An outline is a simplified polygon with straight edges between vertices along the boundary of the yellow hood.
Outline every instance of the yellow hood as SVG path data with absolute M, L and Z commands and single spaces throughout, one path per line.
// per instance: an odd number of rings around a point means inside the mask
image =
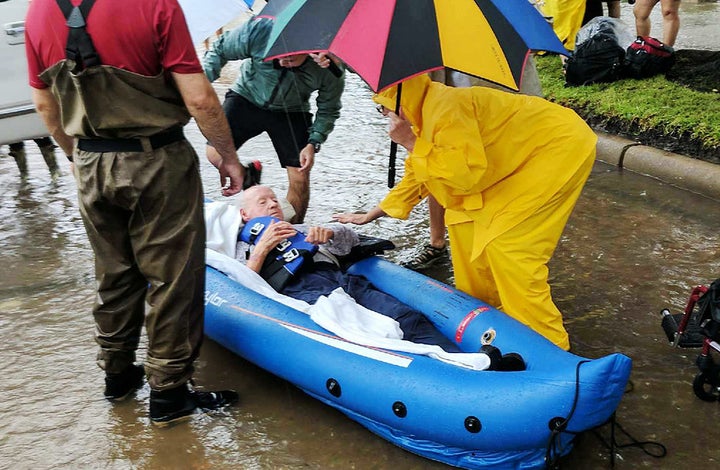
M 401 110 L 404 114 L 404 116 L 414 127 L 422 127 L 422 111 L 424 103 L 431 81 L 427 74 L 422 74 L 405 81 L 401 83 L 402 87 L 401 96 Z M 373 100 L 391 110 L 396 112 L 396 104 L 398 85 L 395 85 L 373 96 Z

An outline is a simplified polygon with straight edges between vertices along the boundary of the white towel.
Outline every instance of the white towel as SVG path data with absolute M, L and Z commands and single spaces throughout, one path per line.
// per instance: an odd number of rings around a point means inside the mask
M 321 296 L 310 309 L 309 313 L 314 322 L 344 339 L 362 345 L 428 356 L 441 361 L 476 370 L 487 370 L 490 365 L 490 358 L 485 353 L 450 353 L 443 350 L 440 346 L 416 343 L 402 339 L 402 332 L 397 322 L 391 318 L 363 307 L 339 287 L 327 297 Z
M 328 297 L 324 296 L 319 297 L 315 304 L 310 308 L 309 312 L 311 319 L 324 328 L 337 334 L 343 338 L 361 344 L 376 346 L 375 340 L 388 340 L 395 341 L 402 340 L 403 333 L 396 320 L 371 310 L 359 304 L 339 286 Z
M 397 322 L 386 316 L 368 309 L 360 305 L 339 287 L 327 297 L 321 296 L 314 305 L 280 294 L 271 287 L 259 275 L 237 260 L 209 249 L 206 252 L 206 264 L 226 274 L 232 279 L 250 289 L 290 307 L 308 314 L 320 326 L 346 340 L 363 345 L 428 356 L 444 362 L 475 370 L 486 370 L 490 365 L 490 359 L 485 353 L 448 353 L 438 346 L 414 343 L 402 339 L 402 333 Z

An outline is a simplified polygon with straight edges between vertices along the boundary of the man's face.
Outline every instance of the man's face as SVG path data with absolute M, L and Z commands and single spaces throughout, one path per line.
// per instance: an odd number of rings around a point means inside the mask
M 253 186 L 244 191 L 243 199 L 244 197 L 243 207 L 241 210 L 241 214 L 245 222 L 255 217 L 270 216 L 283 220 L 284 214 L 275 194 L 268 186 Z
M 283 57 L 278 59 L 280 66 L 288 68 L 299 67 L 305 61 L 309 54 L 297 54 Z

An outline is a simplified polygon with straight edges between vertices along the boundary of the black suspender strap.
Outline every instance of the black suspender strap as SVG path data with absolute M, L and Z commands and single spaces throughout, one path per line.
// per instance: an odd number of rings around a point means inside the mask
M 67 59 L 72 60 L 77 64 L 72 72 L 77 72 L 88 67 L 96 66 L 101 64 L 100 59 L 95 49 L 91 39 L 86 29 L 86 19 L 90 11 L 96 0 L 83 0 L 81 4 L 77 6 L 73 6 L 69 0 L 56 0 L 57 3 L 66 19 L 66 23 L 69 28 L 69 32 L 66 47 L 66 55 Z

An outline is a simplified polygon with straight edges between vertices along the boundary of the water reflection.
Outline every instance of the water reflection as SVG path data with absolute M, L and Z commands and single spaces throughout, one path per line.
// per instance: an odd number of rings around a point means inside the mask
M 0 460 L 6 468 L 314 468 L 370 468 L 437 469 L 445 467 L 402 451 L 340 414 L 208 340 L 198 364 L 197 383 L 238 389 L 242 397 L 239 406 L 165 430 L 150 427 L 146 414 L 149 393 L 147 386 L 128 402 L 113 406 L 102 398 L 103 377 L 94 363 L 93 325 L 90 312 L 93 295 L 93 261 L 77 208 L 74 182 L 68 173 L 51 186 L 41 156 L 30 148 L 30 179 L 24 184 L 19 183 L 12 159 L 0 158 L 0 340 L 3 345 L 3 399 L 0 403 Z M 720 431 L 697 423 L 712 423 L 720 412 L 716 404 L 699 402 L 691 391 L 696 351 L 670 350 L 660 328 L 659 310 L 667 306 L 682 308 L 693 284 L 708 283 L 720 273 L 718 203 L 635 174 L 597 163 L 550 265 L 553 294 L 566 319 L 575 352 L 592 358 L 618 350 L 632 357 L 634 390 L 624 397 L 617 418 L 635 437 L 667 444 L 670 455 L 659 462 L 635 449 L 622 449 L 618 468 L 654 467 L 681 468 L 710 464 L 720 459 Z M 386 194 L 388 140 L 385 120 L 374 111 L 369 90 L 351 75 L 338 127 L 316 160 L 308 221 L 325 222 L 333 212 L 370 209 Z M 427 214 L 422 203 L 407 222 L 384 218 L 360 229 L 364 232 L 392 239 L 399 248 L 388 255 L 398 261 L 427 239 Z M 244 160 L 259 158 L 265 164 L 264 182 L 284 191 L 288 182 L 266 136 L 251 140 L 240 152 Z M 601 443 L 588 434 L 565 463 L 564 469 L 609 468 L 609 458 Z M 203 161 L 202 172 L 207 196 L 219 197 L 217 172 Z M 196 149 L 203 150 L 204 138 L 191 125 L 187 131 Z M 429 273 L 438 279 L 451 280 L 450 266 L 442 266 Z

